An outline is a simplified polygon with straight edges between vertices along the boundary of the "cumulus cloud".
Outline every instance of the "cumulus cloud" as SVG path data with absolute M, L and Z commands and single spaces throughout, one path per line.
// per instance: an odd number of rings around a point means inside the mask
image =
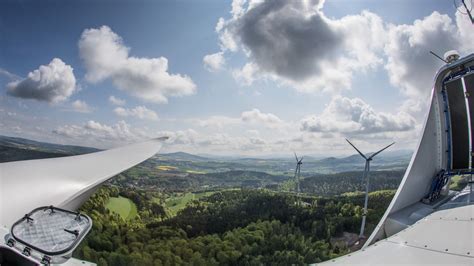
M 232 3 L 231 17 L 227 19 L 219 18 L 216 28 L 222 53 L 227 54 L 242 51 L 248 61 L 241 67 L 233 70 L 234 78 L 244 85 L 249 85 L 258 80 L 273 80 L 280 84 L 292 87 L 303 92 L 338 92 L 351 87 L 354 75 L 385 66 L 391 83 L 406 95 L 411 97 L 429 94 L 434 72 L 443 63 L 429 54 L 430 49 L 442 54 L 448 50 L 457 49 L 464 54 L 473 52 L 474 35 L 472 33 L 472 25 L 468 17 L 457 12 L 454 21 L 448 16 L 436 12 L 411 24 L 397 25 L 385 23 L 380 16 L 365 10 L 359 14 L 346 16 L 336 19 L 326 17 L 322 11 L 325 0 L 294 1 L 274 0 L 249 1 L 235 0 Z
M 253 63 L 246 63 L 241 69 L 237 69 L 232 72 L 234 79 L 244 85 L 251 85 L 254 81 L 260 77 L 261 77 L 262 73 L 259 73 L 259 68 L 257 64 Z
M 304 79 L 321 71 L 318 61 L 329 58 L 335 52 L 341 41 L 340 33 L 332 29 L 320 12 L 315 7 L 319 1 L 311 1 L 310 7 L 304 1 L 266 1 L 249 10 L 245 14 L 240 16 L 230 25 L 235 36 L 249 52 L 256 63 L 264 70 L 293 80 Z
M 216 72 L 220 70 L 224 67 L 225 63 L 225 59 L 223 56 L 223 52 L 219 52 L 217 53 L 211 54 L 204 56 L 203 61 L 205 67 L 208 71 L 212 72 Z
M 465 53 L 474 51 L 474 38 L 472 32 L 472 25 L 466 27 L 464 22 L 467 18 L 456 15 L 456 23 L 447 15 L 443 15 L 437 12 L 433 12 L 432 14 L 422 19 L 414 21 L 412 25 L 389 25 L 389 38 L 384 50 L 387 56 L 387 63 L 385 67 L 392 84 L 403 91 L 406 95 L 414 97 L 419 96 L 427 97 L 432 89 L 434 73 L 444 63 L 429 54 L 430 50 L 436 51 L 442 55 L 446 51 L 455 49 Z
M 377 112 L 369 105 L 359 98 L 350 99 L 345 97 L 335 96 L 323 111 L 321 115 L 313 115 L 305 117 L 301 121 L 301 130 L 311 132 L 322 132 L 350 134 L 373 133 L 407 131 L 414 129 L 416 124 L 415 119 L 405 112 L 401 111 L 396 114 Z
M 168 71 L 168 61 L 166 57 L 152 58 L 134 57 L 129 55 L 130 48 L 124 45 L 121 37 L 114 32 L 107 26 L 103 26 L 97 29 L 93 28 L 84 30 L 78 44 L 81 57 L 87 69 L 86 79 L 90 82 L 94 83 L 109 79 L 120 89 L 127 92 L 136 97 L 144 100 L 156 103 L 166 103 L 169 97 L 183 96 L 193 94 L 196 90 L 196 86 L 189 76 L 178 74 L 170 74 Z
M 258 109 L 254 108 L 253 110 L 247 111 L 242 112 L 241 117 L 242 121 L 251 123 L 255 123 L 260 124 L 271 127 L 281 126 L 284 122 L 277 116 L 271 113 L 263 113 Z
M 208 128 L 219 129 L 223 129 L 231 127 L 243 127 L 247 124 L 252 124 L 269 128 L 274 128 L 284 126 L 285 122 L 277 116 L 271 113 L 262 113 L 259 109 L 255 108 L 254 109 L 242 112 L 240 116 L 233 117 L 229 116 L 211 116 L 206 118 L 196 119 L 191 119 L 191 122 L 199 126 Z
M 109 97 L 109 102 L 114 105 L 120 106 L 125 105 L 126 101 L 122 99 L 116 97 L 112 95 L 112 96 Z
M 193 145 L 197 143 L 199 139 L 199 135 L 198 132 L 193 129 L 185 129 L 187 130 L 167 131 L 162 131 L 158 132 L 158 135 L 168 136 L 169 137 L 166 142 L 169 144 L 178 145 L 183 145 L 187 146 L 189 145 Z
M 144 106 L 138 106 L 134 108 L 128 108 L 118 107 L 114 109 L 114 113 L 120 116 L 125 117 L 133 117 L 138 118 L 144 120 L 151 120 L 155 121 L 158 120 L 158 116 L 156 112 L 147 108 Z
M 133 128 L 124 121 L 120 121 L 114 124 L 110 125 L 100 123 L 90 119 L 89 121 L 81 125 L 66 125 L 57 127 L 52 133 L 74 140 L 78 140 L 82 143 L 89 143 L 98 146 L 108 146 L 119 143 L 134 142 L 152 137 L 142 130 Z
M 236 0 L 232 4 L 231 18 L 227 20 L 221 18 L 215 28 L 219 35 L 222 52 L 229 51 L 234 52 L 240 50 L 246 54 L 248 61 L 241 70 L 234 70 L 234 77 L 242 81 L 247 85 L 252 83 L 256 78 L 273 79 L 302 91 L 311 92 L 324 90 L 329 91 L 345 89 L 350 87 L 353 73 L 371 68 L 382 63 L 376 53 L 383 48 L 385 36 L 383 21 L 375 14 L 365 11 L 358 15 L 346 16 L 339 20 L 333 20 L 326 17 L 321 10 L 324 4 L 324 0 L 294 1 L 240 1 Z
M 92 109 L 85 101 L 77 100 L 72 103 L 72 107 L 74 111 L 82 113 L 88 113 L 92 112 Z
M 76 90 L 76 80 L 73 73 L 73 69 L 70 65 L 66 65 L 60 58 L 55 58 L 47 65 L 42 65 L 37 69 L 29 73 L 26 78 L 8 83 L 6 87 L 7 93 L 12 96 L 27 99 L 34 99 L 39 101 L 43 101 L 51 103 L 57 103 L 67 100 Z

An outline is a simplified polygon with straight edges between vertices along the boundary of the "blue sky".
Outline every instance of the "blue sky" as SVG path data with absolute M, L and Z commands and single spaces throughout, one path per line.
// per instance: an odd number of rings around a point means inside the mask
M 454 48 L 464 56 L 473 52 L 474 36 L 466 18 L 457 12 L 450 1 L 439 0 L 347 1 L 338 0 L 272 1 L 7 1 L 0 2 L 0 134 L 68 144 L 85 145 L 106 148 L 166 134 L 171 137 L 164 151 L 243 155 L 281 155 L 295 151 L 311 154 L 339 155 L 351 152 L 343 140 L 347 136 L 370 151 L 390 141 L 397 141 L 396 150 L 413 148 L 422 125 L 434 72 L 442 64 L 428 54 L 431 49 L 441 54 Z

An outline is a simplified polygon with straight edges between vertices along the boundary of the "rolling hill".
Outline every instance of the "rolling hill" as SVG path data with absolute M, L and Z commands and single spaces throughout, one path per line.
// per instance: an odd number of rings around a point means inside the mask
M 99 149 L 87 147 L 66 145 L 55 144 L 42 142 L 21 138 L 5 136 L 0 136 L 0 162 L 8 162 L 13 161 L 34 159 L 51 158 L 75 155 L 84 154 L 99 151 Z

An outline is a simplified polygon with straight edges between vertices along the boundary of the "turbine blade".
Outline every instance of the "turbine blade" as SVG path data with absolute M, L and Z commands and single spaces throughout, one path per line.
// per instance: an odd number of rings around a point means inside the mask
M 378 151 L 370 156 L 369 159 L 373 158 L 374 157 L 378 154 L 380 153 L 391 146 L 395 144 L 395 142 L 394 142 L 389 145 Z
M 296 154 L 297 153 L 294 153 L 297 163 L 299 160 Z
M 299 161 L 299 163 L 302 163 L 302 161 L 304 157 L 303 155 Z
M 363 158 L 367 160 L 367 157 L 359 150 L 347 139 L 345 140 L 360 154 Z

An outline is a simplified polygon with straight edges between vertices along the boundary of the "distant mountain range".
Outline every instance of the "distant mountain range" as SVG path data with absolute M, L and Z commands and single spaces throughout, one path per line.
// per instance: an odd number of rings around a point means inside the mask
M 65 145 L 55 144 L 42 142 L 21 138 L 2 136 L 0 134 L 0 162 L 4 162 L 20 160 L 57 157 L 75 155 L 89 153 L 99 151 L 99 149 L 88 147 Z M 192 162 L 196 163 L 217 162 L 232 162 L 236 167 L 229 167 L 229 170 L 250 169 L 257 171 L 272 169 L 278 169 L 282 172 L 293 169 L 294 159 L 290 154 L 287 158 L 257 158 L 202 156 L 191 154 L 184 152 L 175 152 L 173 153 L 159 154 L 154 157 L 161 161 Z M 320 157 L 304 156 L 302 172 L 311 172 L 330 173 L 357 170 L 362 169 L 364 160 L 357 154 L 345 157 L 329 157 L 321 159 Z M 372 165 L 374 170 L 381 170 L 404 169 L 408 165 L 412 152 L 407 150 L 399 150 L 397 151 L 387 151 L 377 156 L 374 160 Z
M 201 162 L 208 161 L 212 161 L 212 159 L 205 157 L 191 154 L 183 152 L 176 152 L 174 153 L 157 154 L 159 155 L 155 156 L 159 159 L 163 158 L 164 159 L 172 160 L 191 161 L 196 161 Z
M 5 136 L 0 136 L 0 162 L 7 162 L 11 161 L 35 159 L 46 158 L 50 158 L 84 154 L 99 151 L 99 149 L 87 147 L 55 144 L 36 141 L 27 139 Z

